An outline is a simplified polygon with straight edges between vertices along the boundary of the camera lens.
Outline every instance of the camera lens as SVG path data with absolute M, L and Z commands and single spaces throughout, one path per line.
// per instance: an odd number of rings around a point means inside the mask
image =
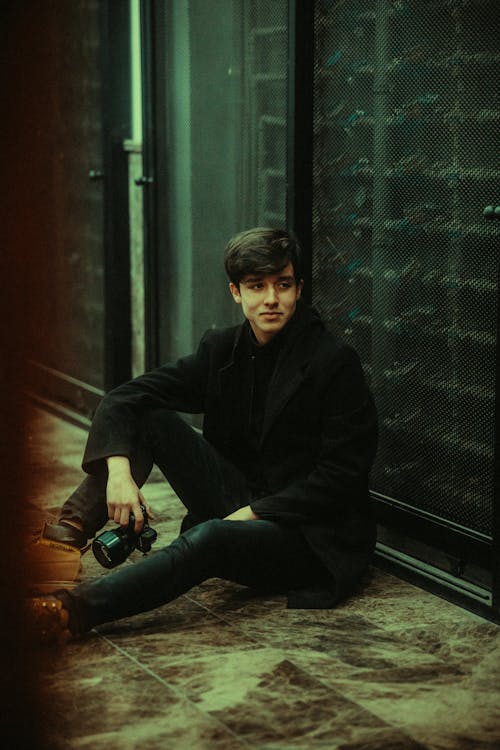
M 120 531 L 109 530 L 104 532 L 93 540 L 92 546 L 93 554 L 101 565 L 106 568 L 112 568 L 124 562 L 135 547 L 127 535 Z
M 148 525 L 146 508 L 141 504 L 141 508 L 144 518 L 144 524 L 142 532 L 137 535 L 134 530 L 135 522 L 134 514 L 130 514 L 128 527 L 105 531 L 93 540 L 92 547 L 94 556 L 104 568 L 113 568 L 123 563 L 134 549 L 138 549 L 145 554 L 151 550 L 151 546 L 157 538 L 157 532 Z

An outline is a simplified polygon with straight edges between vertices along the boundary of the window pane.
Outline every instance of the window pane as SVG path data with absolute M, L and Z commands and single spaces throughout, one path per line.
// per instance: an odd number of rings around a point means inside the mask
M 168 216 L 167 238 L 160 250 L 160 351 L 162 360 L 190 351 L 207 328 L 233 324 L 241 320 L 241 312 L 230 298 L 222 260 L 223 247 L 233 233 L 257 225 L 285 226 L 286 184 L 287 30 L 287 2 L 264 3 L 260 1 L 220 0 L 217 4 L 196 0 L 176 0 L 169 5 L 170 13 L 166 26 L 167 68 L 165 77 L 167 121 L 163 138 L 166 151 L 166 194 L 161 196 L 161 203 Z
M 42 133 L 34 124 L 34 134 L 45 154 L 46 166 L 44 185 L 49 213 L 41 231 L 39 251 L 42 255 L 40 260 L 41 284 L 51 292 L 45 300 L 43 312 L 38 322 L 40 339 L 44 342 L 41 354 L 43 364 L 97 387 L 102 387 L 104 375 L 103 356 L 104 332 L 103 270 L 103 180 L 89 178 L 90 170 L 99 171 L 102 166 L 102 142 L 99 8 L 98 0 L 79 0 L 71 3 L 57 2 L 57 13 L 50 5 L 41 26 L 50 43 L 50 52 L 43 62 L 47 82 L 44 115 L 47 121 Z

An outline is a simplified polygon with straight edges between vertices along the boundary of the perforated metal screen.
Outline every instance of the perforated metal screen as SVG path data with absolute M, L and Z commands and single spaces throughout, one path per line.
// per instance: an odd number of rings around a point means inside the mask
M 482 217 L 483 206 L 498 200 L 498 136 L 500 123 L 498 94 L 498 6 L 496 0 L 445 1 L 397 0 L 330 2 L 316 2 L 315 48 L 313 301 L 331 326 L 339 330 L 359 351 L 375 392 L 381 419 L 381 443 L 372 479 L 373 491 L 490 536 L 493 501 L 494 393 L 497 323 L 496 312 L 499 228 Z

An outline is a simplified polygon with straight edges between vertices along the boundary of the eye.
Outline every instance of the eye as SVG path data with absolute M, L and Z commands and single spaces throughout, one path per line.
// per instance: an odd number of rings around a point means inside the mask
M 282 289 L 287 289 L 291 288 L 292 285 L 291 282 L 285 281 L 281 282 L 280 281 L 279 287 Z
M 261 282 L 257 282 L 251 285 L 250 284 L 250 289 L 257 291 L 261 290 L 263 288 L 263 284 Z

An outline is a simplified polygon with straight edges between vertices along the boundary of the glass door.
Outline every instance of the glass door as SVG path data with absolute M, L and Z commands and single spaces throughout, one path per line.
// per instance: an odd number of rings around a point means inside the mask
M 153 150 L 146 145 L 146 160 L 150 154 L 148 173 L 154 180 L 144 195 L 153 208 L 154 231 L 148 242 L 150 335 L 149 360 L 151 365 L 192 351 L 205 329 L 239 323 L 242 315 L 230 298 L 223 266 L 223 247 L 232 234 L 255 225 L 286 226 L 286 133 L 288 50 L 287 28 L 288 2 L 225 0 L 212 4 L 200 0 L 174 0 L 169 3 L 145 3 L 146 44 L 150 47 L 149 101 L 153 130 L 150 134 Z
M 50 290 L 40 322 L 43 350 L 40 354 L 41 364 L 98 388 L 104 387 L 104 281 L 103 212 L 104 190 L 101 45 L 100 10 L 98 0 L 79 0 L 71 3 L 57 2 L 57 12 L 47 13 L 43 28 L 50 41 L 50 51 L 44 62 L 47 74 L 46 109 L 47 120 L 43 131 L 33 133 L 48 156 L 44 190 L 50 198 L 47 203 L 50 214 L 40 238 L 44 262 L 40 264 L 44 287 Z

